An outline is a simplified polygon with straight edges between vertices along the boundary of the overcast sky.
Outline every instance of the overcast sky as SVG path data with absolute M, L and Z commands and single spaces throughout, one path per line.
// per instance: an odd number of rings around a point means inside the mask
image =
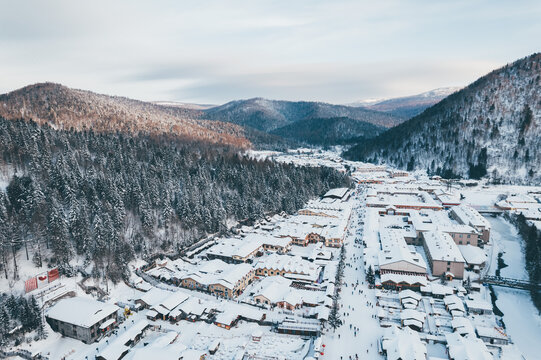
M 32 83 L 50 81 L 102 93 L 125 96 L 143 100 L 170 100 L 214 104 L 236 99 L 260 96 L 274 99 L 326 101 L 336 103 L 347 103 L 361 99 L 404 96 L 442 87 L 466 85 L 494 68 L 541 50 L 541 1 L 455 0 L 451 1 L 417 0 L 326 1 L 308 0 L 237 1 L 221 0 L 168 1 L 148 0 L 112 1 L 0 0 L 0 92 L 4 93 Z

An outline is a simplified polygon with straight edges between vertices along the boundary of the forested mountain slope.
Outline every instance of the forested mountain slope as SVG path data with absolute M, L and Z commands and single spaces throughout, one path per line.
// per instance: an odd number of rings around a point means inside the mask
M 364 138 L 373 138 L 385 130 L 385 128 L 374 124 L 345 117 L 339 117 L 337 118 L 312 118 L 301 120 L 289 125 L 273 130 L 272 133 L 285 138 L 293 139 L 304 143 L 318 145 L 333 145 L 347 142 L 355 139 Z
M 430 173 L 453 177 L 457 176 L 475 178 L 487 176 L 493 181 L 533 184 L 541 183 L 541 84 L 541 54 L 537 53 L 489 73 L 462 90 L 451 95 L 421 114 L 373 139 L 362 143 L 352 148 L 344 155 L 348 158 L 389 164 L 408 169 L 426 169 Z
M 175 106 L 166 106 L 119 97 L 98 94 L 88 91 L 73 89 L 55 83 L 42 83 L 25 87 L 7 94 L 0 95 L 0 115 L 6 119 L 20 119 L 33 120 L 40 124 L 47 123 L 57 129 L 91 130 L 97 132 L 121 132 L 129 134 L 147 134 L 154 135 L 169 134 L 178 138 L 246 147 L 250 146 L 250 141 L 246 139 L 245 132 L 243 128 L 230 123 L 204 120 L 202 111 Z
M 170 137 L 60 130 L 23 120 L 7 120 L 0 118 L 0 184 L 6 184 L 0 187 L 0 268 L 6 277 L 16 277 L 16 259 L 12 254 L 26 250 L 36 264 L 47 263 L 60 266 L 63 271 L 69 271 L 68 263 L 75 253 L 91 265 L 96 276 L 107 275 L 116 282 L 125 274 L 128 261 L 136 255 L 143 256 L 166 250 L 176 251 L 206 234 L 224 231 L 229 220 L 261 217 L 264 212 L 293 212 L 304 204 L 309 198 L 320 195 L 332 187 L 349 186 L 346 176 L 327 168 L 309 168 L 247 159 L 226 147 L 195 145 Z
M 267 132 L 289 125 L 299 121 L 315 118 L 330 118 L 345 117 L 370 123 L 376 125 L 386 127 L 391 127 L 396 125 L 404 120 L 391 115 L 362 108 L 316 102 L 308 102 L 302 101 L 298 102 L 269 100 L 261 98 L 253 98 L 253 99 L 234 101 L 204 111 L 207 119 L 230 122 L 244 126 L 249 126 L 256 129 Z

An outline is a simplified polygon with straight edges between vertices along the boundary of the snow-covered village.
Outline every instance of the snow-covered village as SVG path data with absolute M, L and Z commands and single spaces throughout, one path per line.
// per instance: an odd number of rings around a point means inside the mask
M 541 0 L 494 1 L 240 0 L 189 1 L 101 0 L 0 0 L 0 360 L 541 360 Z
M 23 292 L 35 301 L 42 329 L 26 335 L 23 341 L 5 347 L 3 355 L 37 359 L 309 359 L 363 359 L 418 360 L 537 359 L 537 342 L 541 337 L 541 318 L 531 299 L 522 243 L 513 219 L 520 214 L 537 227 L 541 222 L 541 188 L 487 185 L 477 181 L 449 181 L 419 172 L 409 173 L 387 167 L 343 160 L 334 152 L 300 149 L 286 153 L 272 152 L 252 152 L 250 156 L 270 158 L 274 161 L 332 167 L 341 172 L 349 171 L 355 184 L 350 188 L 335 188 L 312 200 L 294 214 L 277 214 L 263 218 L 250 225 L 236 224 L 228 237 L 210 237 L 196 243 L 177 256 L 131 261 L 129 280 L 115 284 L 94 279 L 82 264 L 73 263 L 78 271 L 73 276 L 59 275 L 57 269 L 37 269 L 21 255 L 19 262 L 21 281 L 9 284 L 2 278 L 0 285 L 5 290 Z

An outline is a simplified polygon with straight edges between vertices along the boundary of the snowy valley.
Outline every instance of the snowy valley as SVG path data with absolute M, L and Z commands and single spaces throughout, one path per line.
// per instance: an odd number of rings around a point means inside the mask
M 26 293 L 36 299 L 43 328 L 25 334 L 20 344 L 4 343 L 6 353 L 50 359 L 144 359 L 157 354 L 162 358 L 209 359 L 535 359 L 537 350 L 533 344 L 541 335 L 541 319 L 528 291 L 497 279 L 528 281 L 522 238 L 508 218 L 513 213 L 526 213 L 534 225 L 539 226 L 541 189 L 536 187 L 496 186 L 473 182 L 452 182 L 418 172 L 411 173 L 383 166 L 344 160 L 335 152 L 299 148 L 285 153 L 252 151 L 249 157 L 285 164 L 330 168 L 351 175 L 353 187 L 336 188 L 308 201 L 292 214 L 284 213 L 260 217 L 252 224 L 237 224 L 227 236 L 214 236 L 194 244 L 189 250 L 173 257 L 160 256 L 144 261 L 138 258 L 128 263 L 129 277 L 115 284 L 111 280 L 95 278 L 75 258 L 70 262 L 77 271 L 54 278 L 55 269 L 38 268 L 19 253 L 20 280 L 0 279 L 0 287 L 14 294 Z M 11 309 L 5 298 L 4 308 Z

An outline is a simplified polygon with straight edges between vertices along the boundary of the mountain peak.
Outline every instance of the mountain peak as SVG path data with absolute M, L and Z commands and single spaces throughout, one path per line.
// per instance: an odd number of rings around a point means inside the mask
M 419 114 L 427 108 L 437 103 L 449 95 L 459 90 L 459 87 L 442 87 L 418 94 L 414 95 L 394 98 L 380 99 L 371 99 L 363 100 L 350 104 L 352 106 L 356 106 L 378 111 L 384 112 L 408 119 Z

